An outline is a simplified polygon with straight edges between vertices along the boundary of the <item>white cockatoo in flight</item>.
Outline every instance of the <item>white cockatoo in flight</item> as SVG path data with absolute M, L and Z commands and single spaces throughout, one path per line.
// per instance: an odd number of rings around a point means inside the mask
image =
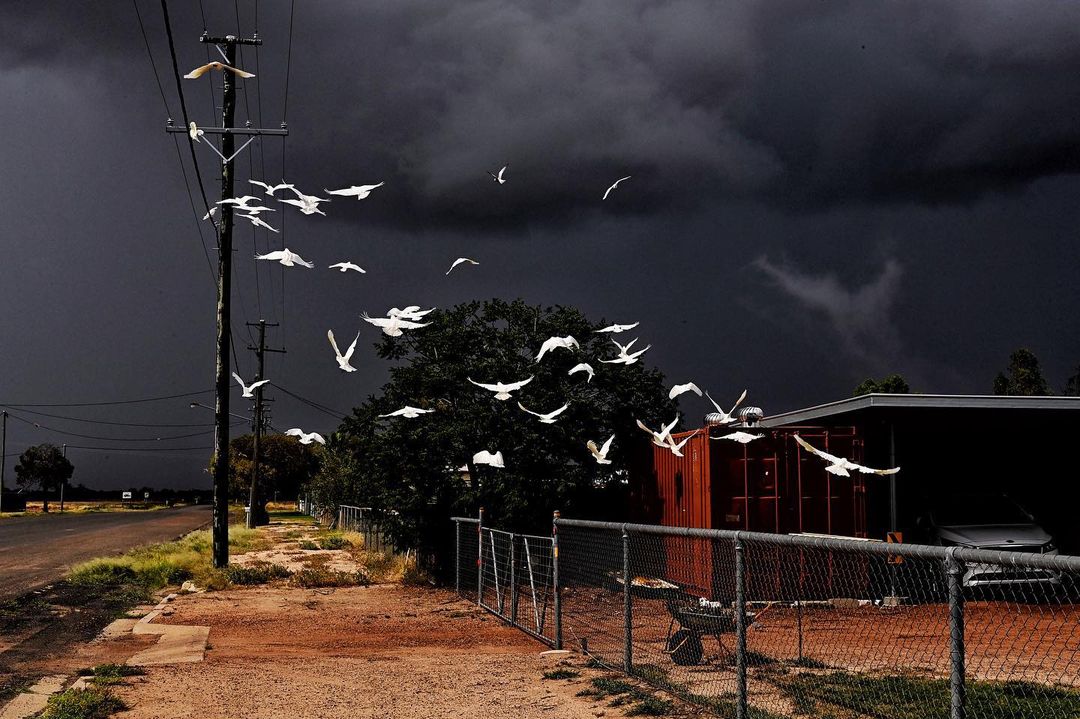
M 247 398 L 254 398 L 253 391 L 257 388 L 268 383 L 271 380 L 265 379 L 257 381 L 249 385 L 245 384 L 242 378 L 237 373 L 233 372 L 232 376 L 238 383 L 242 389 L 242 397 Z
M 607 459 L 607 456 L 610 452 L 615 435 L 613 433 L 598 450 L 596 443 L 592 440 L 587 441 L 586 446 L 592 455 L 596 460 L 598 464 L 612 464 L 611 460 Z
M 847 459 L 825 452 L 814 447 L 796 434 L 794 438 L 801 447 L 825 460 L 829 463 L 825 468 L 826 472 L 839 476 L 849 477 L 849 471 L 857 471 L 864 474 L 875 474 L 884 476 L 898 473 L 901 469 L 897 467 L 886 469 L 875 469 L 861 465 Z
M 356 337 L 348 348 L 344 354 L 339 349 L 334 334 L 332 330 L 328 330 L 327 335 L 329 341 L 335 354 L 335 358 L 339 368 L 346 372 L 353 372 L 357 369 L 351 366 L 350 360 L 355 350 L 360 333 L 358 332 Z
M 524 380 L 513 383 L 505 384 L 501 382 L 497 382 L 494 384 L 488 384 L 477 382 L 469 378 L 467 378 L 470 383 L 487 390 L 495 393 L 494 398 L 501 401 L 505 401 L 511 398 L 511 393 L 520 389 L 533 380 L 534 376 L 531 376 Z
M 571 334 L 564 337 L 553 336 L 544 341 L 534 361 L 539 362 L 545 354 L 559 348 L 564 348 L 572 351 L 575 348 L 579 348 L 580 346 L 577 340 Z
M 557 421 L 555 418 L 569 407 L 568 403 L 553 411 L 548 413 L 540 413 L 527 409 L 519 400 L 518 405 L 521 410 L 527 413 L 538 417 L 540 422 L 546 424 L 553 424 Z

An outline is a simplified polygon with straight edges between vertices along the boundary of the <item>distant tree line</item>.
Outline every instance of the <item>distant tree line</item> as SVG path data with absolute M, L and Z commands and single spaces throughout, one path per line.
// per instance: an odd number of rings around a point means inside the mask
M 1008 366 L 994 378 L 992 385 L 993 394 L 998 395 L 1025 396 L 1049 396 L 1055 394 L 1043 374 L 1037 356 L 1028 348 L 1019 348 L 1011 354 Z M 893 374 L 879 380 L 868 378 L 858 385 L 853 392 L 853 397 L 873 393 L 908 394 L 911 390 L 906 380 L 900 374 Z M 1065 382 L 1059 394 L 1065 396 L 1080 396 L 1080 364 Z

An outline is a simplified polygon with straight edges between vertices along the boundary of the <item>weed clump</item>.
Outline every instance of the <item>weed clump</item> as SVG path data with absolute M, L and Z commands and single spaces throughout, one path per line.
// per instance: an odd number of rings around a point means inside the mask
M 341 533 L 331 533 L 319 538 L 319 548 L 326 550 L 340 550 L 352 547 L 352 543 L 345 538 Z
M 292 574 L 290 581 L 292 585 L 304 588 L 366 586 L 370 584 L 370 580 L 367 575 L 360 571 L 353 572 L 335 571 L 322 567 L 307 567 Z
M 108 690 L 96 686 L 85 689 L 69 689 L 54 695 L 48 699 L 47 706 L 39 716 L 39 719 L 105 719 L 115 712 L 122 711 L 127 708 L 126 704 Z
M 550 680 L 563 680 L 575 678 L 580 676 L 579 672 L 570 669 L 562 668 L 548 671 L 543 673 L 543 679 Z
M 293 574 L 284 567 L 267 562 L 256 562 L 250 565 L 243 566 L 237 565 L 230 565 L 222 570 L 227 581 L 231 584 L 245 586 L 263 584 L 275 579 L 289 578 Z

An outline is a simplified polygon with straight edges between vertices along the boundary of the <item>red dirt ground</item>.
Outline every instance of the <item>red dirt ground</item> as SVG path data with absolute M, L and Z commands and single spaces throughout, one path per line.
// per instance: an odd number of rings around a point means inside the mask
M 147 667 L 148 674 L 119 690 L 132 709 L 116 716 L 130 719 L 236 717 L 334 717 L 363 718 L 498 717 L 593 718 L 605 708 L 575 694 L 586 680 L 544 681 L 541 674 L 559 660 L 539 656 L 547 648 L 449 592 L 381 584 L 373 587 L 330 590 L 262 588 L 178 597 L 168 623 L 210 625 L 210 647 L 202 664 Z

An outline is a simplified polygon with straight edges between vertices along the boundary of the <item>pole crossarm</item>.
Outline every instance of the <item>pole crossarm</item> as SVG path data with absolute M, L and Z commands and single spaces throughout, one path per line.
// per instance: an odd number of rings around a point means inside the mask
M 227 128 L 221 127 L 205 127 L 199 126 L 200 130 L 209 135 L 213 134 L 220 135 L 242 135 L 246 136 L 250 135 L 257 136 L 263 135 L 282 136 L 287 136 L 290 131 L 286 128 L 275 129 L 261 128 L 239 127 L 235 128 L 231 127 Z M 178 127 L 169 120 L 166 126 L 166 132 L 171 133 L 187 133 L 189 128 Z

